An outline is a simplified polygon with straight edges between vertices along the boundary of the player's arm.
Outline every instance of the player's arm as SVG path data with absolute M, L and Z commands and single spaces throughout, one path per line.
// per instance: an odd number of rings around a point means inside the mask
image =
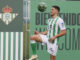
M 34 33 L 35 34 L 41 34 L 46 35 L 48 32 L 48 30 L 47 30 L 43 32 L 39 32 L 35 30 Z
M 42 32 L 40 32 L 41 34 L 46 35 L 47 35 L 48 31 L 47 29 L 46 31 Z
M 61 32 L 54 37 L 56 38 L 60 37 L 66 34 L 66 29 L 62 30 L 61 31 Z
M 56 38 L 60 37 L 66 34 L 66 30 L 65 25 L 63 20 L 61 20 L 60 22 L 59 20 L 58 26 L 59 26 L 61 31 L 59 31 L 61 32 L 54 37 Z

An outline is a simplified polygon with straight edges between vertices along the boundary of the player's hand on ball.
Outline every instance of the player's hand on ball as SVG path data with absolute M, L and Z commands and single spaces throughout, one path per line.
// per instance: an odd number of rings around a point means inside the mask
M 39 34 L 39 32 L 35 30 L 34 33 L 35 34 Z
M 54 36 L 55 37 L 51 37 L 49 40 L 49 42 L 53 42 L 51 41 L 55 40 L 56 37 Z

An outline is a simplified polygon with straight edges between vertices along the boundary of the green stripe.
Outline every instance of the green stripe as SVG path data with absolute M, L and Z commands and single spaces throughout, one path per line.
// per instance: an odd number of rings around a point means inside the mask
M 55 34 L 55 28 L 56 24 L 55 23 L 57 22 L 58 18 L 56 18 L 56 19 L 53 25 L 53 37 Z M 49 37 L 47 38 L 50 38 L 51 34 L 51 29 L 49 32 Z M 52 21 L 50 25 L 54 22 Z M 53 42 L 54 44 L 54 41 Z
M 56 24 L 55 23 L 57 22 L 58 18 L 57 18 L 54 24 L 53 29 L 53 36 L 55 36 L 55 30 Z
M 10 60 L 11 57 L 11 54 L 10 53 L 11 53 L 11 32 L 8 33 L 8 60 Z M 3 60 L 5 60 L 5 55 L 6 55 L 6 52 L 5 51 L 6 51 L 6 43 L 7 41 L 6 41 L 6 32 L 3 32 Z M 13 33 L 13 60 L 15 60 L 15 50 L 17 49 L 15 47 L 16 47 L 16 32 Z M 21 51 L 21 32 L 19 32 L 19 37 L 18 36 L 19 40 L 18 40 L 18 60 L 20 60 L 20 53 L 22 53 L 20 52 Z M 1 48 L 1 32 L 0 32 L 0 48 Z M 0 51 L 1 54 L 1 51 Z M 1 49 L 0 50 L 1 50 Z
M 55 36 L 55 25 L 56 27 L 55 23 L 54 25 L 53 29 L 54 27 L 53 32 L 53 36 Z M 54 39 L 53 42 L 51 43 L 54 43 Z
M 15 49 L 16 45 L 16 33 L 14 31 L 13 36 L 13 60 L 15 60 L 15 53 L 16 47 Z
M 49 39 L 51 35 L 51 29 L 49 32 Z M 53 19 L 50 25 L 52 24 L 54 20 Z
M 54 24 L 53 29 L 53 36 L 55 36 L 55 31 L 56 23 L 58 19 L 59 18 L 57 18 Z M 53 42 L 51 43 L 54 43 L 54 39 Z
M 10 51 L 11 53 L 11 32 L 9 32 L 8 35 L 8 40 L 9 38 L 8 43 L 8 60 L 10 60 L 11 56 Z
M 6 44 L 6 34 L 7 33 L 3 32 L 3 60 L 5 60 L 5 52 L 6 46 L 5 48 Z
M 18 44 L 18 60 L 20 60 L 20 54 L 21 48 L 20 50 L 21 46 L 21 32 L 19 32 L 19 36 L 18 39 L 19 37 Z
M 47 23 L 48 25 L 48 30 L 49 28 L 49 23 L 51 22 L 51 18 L 50 18 Z M 47 36 L 49 39 L 49 34 L 50 36 L 49 32 Z

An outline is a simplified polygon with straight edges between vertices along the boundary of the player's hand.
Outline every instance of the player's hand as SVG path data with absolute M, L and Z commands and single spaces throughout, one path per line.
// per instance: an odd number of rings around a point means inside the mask
M 54 41 L 56 37 L 54 36 L 50 38 L 49 41 L 50 42 L 52 43 L 53 39 Z
M 34 33 L 35 34 L 39 34 L 39 32 L 35 30 Z

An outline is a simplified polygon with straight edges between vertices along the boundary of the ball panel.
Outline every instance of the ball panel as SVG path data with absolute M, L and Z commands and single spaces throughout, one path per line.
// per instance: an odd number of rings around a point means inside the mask
M 43 2 L 40 2 L 38 6 L 38 10 L 41 12 L 43 12 L 47 9 L 47 5 Z

